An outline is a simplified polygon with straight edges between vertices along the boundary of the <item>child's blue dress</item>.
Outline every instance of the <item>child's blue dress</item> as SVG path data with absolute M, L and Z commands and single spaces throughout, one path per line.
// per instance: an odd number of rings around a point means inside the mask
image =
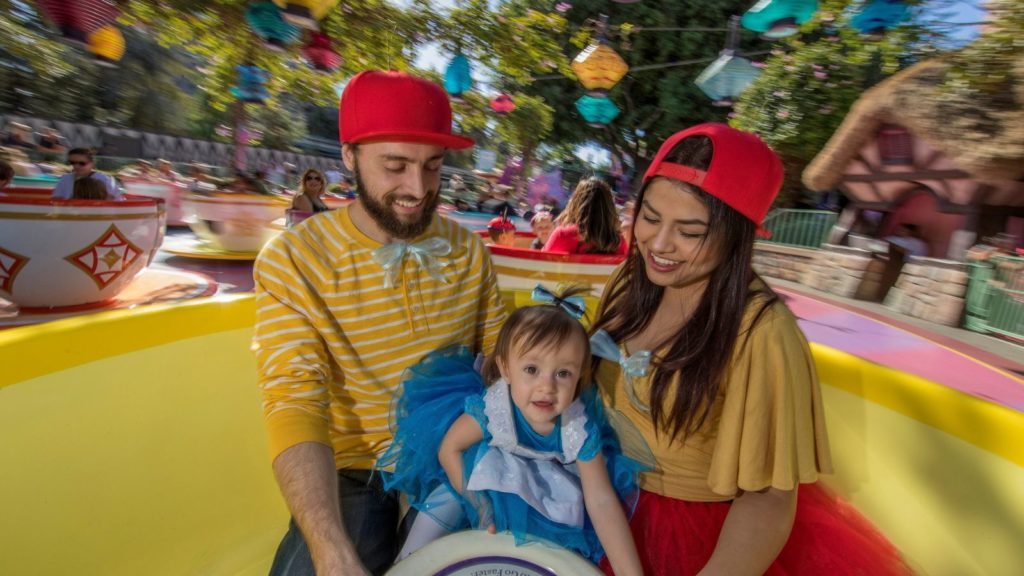
M 380 460 L 379 467 L 393 466 L 393 472 L 385 475 L 385 487 L 405 491 L 412 506 L 426 515 L 457 498 L 462 504 L 463 516 L 456 522 L 431 514 L 451 531 L 478 525 L 478 508 L 453 490 L 437 458 L 440 443 L 454 421 L 464 412 L 474 417 L 483 432 L 483 439 L 464 453 L 464 482 L 468 491 L 486 494 L 492 505 L 496 529 L 513 532 L 519 544 L 537 537 L 558 543 L 595 562 L 603 556 L 603 550 L 586 511 L 576 460 L 591 461 L 601 450 L 606 462 L 610 479 L 630 515 L 638 494 L 636 479 L 644 466 L 624 456 L 593 389 L 572 403 L 558 419 L 553 432 L 544 437 L 533 431 L 512 402 L 508 385 L 503 379 L 486 388 L 480 375 L 473 369 L 473 358 L 465 348 L 437 351 L 409 370 L 403 383 L 403 392 L 393 410 L 394 443 Z

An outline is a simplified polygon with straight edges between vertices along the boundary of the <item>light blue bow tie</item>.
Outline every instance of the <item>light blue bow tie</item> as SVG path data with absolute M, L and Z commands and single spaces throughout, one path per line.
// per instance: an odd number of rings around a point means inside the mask
M 625 389 L 630 401 L 639 409 L 644 412 L 649 412 L 649 406 L 638 398 L 633 387 L 633 379 L 647 376 L 650 366 L 652 354 L 647 350 L 641 350 L 629 356 L 624 355 L 620 347 L 605 330 L 598 330 L 590 337 L 591 350 L 594 355 L 617 363 L 621 366 L 625 379 Z
M 434 278 L 440 281 L 448 282 L 441 274 L 441 269 L 451 263 L 447 261 L 439 262 L 438 258 L 448 256 L 451 252 L 451 245 L 447 240 L 440 237 L 435 236 L 415 243 L 395 242 L 383 245 L 372 252 L 373 257 L 383 269 L 385 273 L 384 284 L 386 288 L 395 286 L 401 273 L 405 256 L 408 254 Z
M 584 299 L 580 296 L 571 296 L 563 298 L 556 295 L 542 285 L 538 284 L 534 289 L 532 293 L 532 300 L 545 303 L 549 303 L 560 307 L 571 316 L 578 320 L 586 313 L 586 304 Z

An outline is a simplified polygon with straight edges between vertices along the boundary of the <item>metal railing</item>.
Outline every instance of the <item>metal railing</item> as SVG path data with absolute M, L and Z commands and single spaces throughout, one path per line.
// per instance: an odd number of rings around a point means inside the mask
M 838 219 L 838 214 L 830 211 L 816 210 L 776 209 L 769 213 L 765 219 L 763 227 L 771 233 L 771 237 L 761 241 L 772 243 L 812 248 L 818 248 L 827 241 L 830 232 Z
M 1010 337 L 1024 342 L 1024 258 L 1005 256 L 997 256 L 981 261 L 971 263 L 971 270 L 966 301 L 965 328 L 982 333 L 992 333 Z

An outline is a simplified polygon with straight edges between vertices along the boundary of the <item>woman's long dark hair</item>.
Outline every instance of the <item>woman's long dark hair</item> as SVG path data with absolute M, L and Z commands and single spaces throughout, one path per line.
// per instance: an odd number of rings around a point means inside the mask
M 693 186 L 676 181 L 681 186 L 695 192 L 709 209 L 708 234 L 700 249 L 713 251 L 720 259 L 691 317 L 663 343 L 656 345 L 649 400 L 651 419 L 657 430 L 667 430 L 672 440 L 695 433 L 706 422 L 737 344 L 747 306 L 755 298 L 760 299 L 760 309 L 745 329 L 747 333 L 777 296 L 768 288 L 751 292 L 750 284 L 755 276 L 751 266 L 756 225 L 717 198 Z M 652 283 L 646 275 L 644 260 L 634 238 L 626 262 L 618 276 L 609 283 L 611 290 L 600 309 L 593 330 L 604 328 L 617 343 L 637 336 L 649 324 L 663 297 L 665 289 Z M 683 139 L 664 160 L 707 171 L 713 152 L 712 141 L 704 135 Z M 636 203 L 638 212 L 642 207 L 649 181 L 639 191 Z
M 595 254 L 615 254 L 618 250 L 622 239 L 620 234 L 618 217 L 609 185 L 599 178 L 591 177 L 579 182 L 562 213 L 558 218 L 558 224 L 576 224 L 581 237 L 581 244 L 588 245 L 587 252 Z

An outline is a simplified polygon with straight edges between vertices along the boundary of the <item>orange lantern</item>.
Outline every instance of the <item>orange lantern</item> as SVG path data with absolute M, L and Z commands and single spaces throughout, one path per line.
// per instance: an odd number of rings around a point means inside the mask
M 592 95 L 600 97 L 617 84 L 626 74 L 629 70 L 628 64 L 610 47 L 604 42 L 591 44 L 573 60 L 571 67 L 583 85 Z
M 115 66 L 117 61 L 121 60 L 125 52 L 126 44 L 123 36 L 119 29 L 114 26 L 109 25 L 101 28 L 89 35 L 87 46 L 88 51 L 94 55 L 99 63 L 110 66 Z

